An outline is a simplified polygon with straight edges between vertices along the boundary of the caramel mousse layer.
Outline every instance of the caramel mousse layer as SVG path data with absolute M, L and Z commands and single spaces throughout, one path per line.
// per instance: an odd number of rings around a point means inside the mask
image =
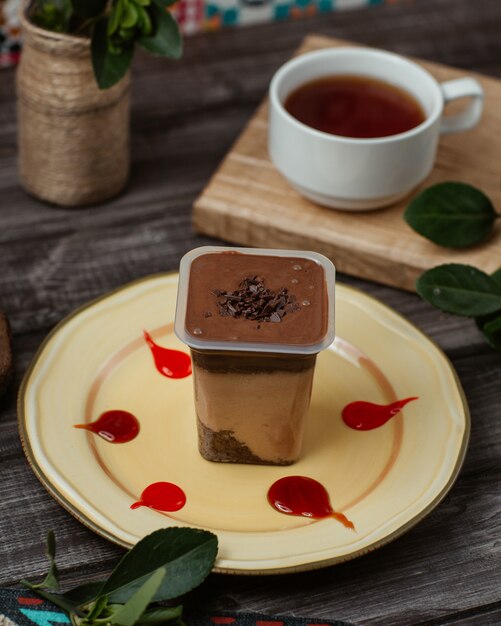
M 301 372 L 280 371 L 251 374 L 233 373 L 215 373 L 197 368 L 195 379 L 195 401 L 198 418 L 199 449 L 203 457 L 210 461 L 286 465 L 293 463 L 299 457 L 306 415 L 310 399 L 314 369 L 314 361 L 310 368 Z
M 327 321 L 328 300 L 324 268 L 308 258 L 245 254 L 233 251 L 210 253 L 199 256 L 192 262 L 189 280 L 187 310 L 185 323 L 187 332 L 199 341 L 255 342 L 308 346 L 322 341 L 327 331 Z M 244 317 L 221 314 L 220 302 L 225 300 L 224 293 L 240 290 L 243 282 L 258 277 L 263 286 L 278 296 L 286 291 L 285 300 L 289 303 L 279 316 L 271 314 L 271 319 L 250 320 Z

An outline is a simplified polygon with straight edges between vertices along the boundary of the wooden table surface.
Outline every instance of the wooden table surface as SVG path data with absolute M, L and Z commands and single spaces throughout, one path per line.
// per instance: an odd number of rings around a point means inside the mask
M 501 77 L 501 2 L 497 0 L 403 0 L 400 4 L 320 16 L 299 21 L 200 35 L 187 40 L 183 61 L 176 63 L 139 55 L 134 66 L 132 121 L 132 177 L 126 193 L 106 205 L 80 210 L 50 208 L 25 195 L 16 181 L 14 70 L 0 70 L 0 307 L 8 314 L 14 332 L 15 381 L 0 405 L 0 585 L 14 585 L 22 576 L 32 578 L 45 571 L 44 538 L 49 527 L 57 532 L 60 572 L 68 585 L 105 575 L 123 551 L 88 530 L 62 509 L 43 489 L 25 462 L 17 431 L 15 400 L 19 383 L 38 346 L 54 324 L 79 305 L 133 279 L 156 272 L 176 269 L 183 252 L 210 241 L 193 233 L 190 224 L 191 205 L 265 93 L 271 74 L 291 55 L 306 33 L 315 32 L 365 43 Z M 471 442 L 463 469 L 451 493 L 426 519 L 392 544 L 345 564 L 307 573 L 269 577 L 214 575 L 192 597 L 199 610 L 263 611 L 272 614 L 344 619 L 357 624 L 452 624 L 485 625 L 501 623 L 501 355 L 488 348 L 471 321 L 442 314 L 415 295 L 341 275 L 342 280 L 378 297 L 415 323 L 445 350 L 458 372 L 470 404 L 472 420 Z

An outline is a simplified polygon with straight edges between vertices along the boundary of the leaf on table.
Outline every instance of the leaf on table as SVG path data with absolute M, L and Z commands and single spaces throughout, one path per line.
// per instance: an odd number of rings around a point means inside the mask
M 56 549 L 55 536 L 53 531 L 49 530 L 47 534 L 46 545 L 46 554 L 50 564 L 50 568 L 43 581 L 37 584 L 32 585 L 32 589 L 39 589 L 56 590 L 59 588 L 58 573 L 57 566 L 55 560 Z
M 205 579 L 212 569 L 217 553 L 217 536 L 207 531 L 189 528 L 171 527 L 155 531 L 141 540 L 123 557 L 101 589 L 100 594 L 109 596 L 111 602 L 125 603 L 133 595 L 158 568 L 165 567 L 167 574 L 152 601 L 169 600 L 183 595 L 197 586 Z
M 98 597 L 86 616 L 86 620 L 90 623 L 94 620 L 96 620 L 101 617 L 108 605 L 108 598 L 105 594 Z
M 497 350 L 501 350 L 501 315 L 489 319 L 482 322 L 479 318 L 476 321 L 478 327 L 491 347 Z
M 174 607 L 160 607 L 151 609 L 142 615 L 136 626 L 160 626 L 169 622 L 176 622 L 181 618 L 183 609 L 181 605 Z
M 501 289 L 501 268 L 500 268 L 494 272 L 491 276 L 491 277 L 500 287 Z
M 146 580 L 129 599 L 126 603 L 121 606 L 114 615 L 110 619 L 110 623 L 122 626 L 133 626 L 141 617 L 156 594 L 166 575 L 166 569 L 162 566 L 146 579 Z
M 105 581 L 96 581 L 77 586 L 63 594 L 64 598 L 76 606 L 87 605 L 97 598 L 99 592 Z
M 404 213 L 404 219 L 415 231 L 437 244 L 453 248 L 459 248 L 468 247 L 479 243 L 485 239 L 491 231 L 497 215 L 489 198 L 479 190 L 467 184 L 455 182 L 446 182 L 434 185 L 426 189 L 415 197 L 409 204 Z
M 496 350 L 501 350 L 501 313 L 495 313 L 490 315 L 478 317 L 475 319 L 477 326 L 484 336 L 489 345 Z M 490 276 L 501 288 L 501 268 L 500 268 Z
M 416 282 L 416 289 L 420 296 L 441 310 L 457 315 L 471 317 L 477 317 L 501 311 L 501 287 L 493 277 L 472 266 L 459 264 L 446 264 L 431 269 L 423 273 Z
M 178 59 L 182 54 L 182 40 L 178 25 L 176 20 L 166 8 L 161 0 L 154 0 L 148 9 L 153 25 L 153 34 L 148 36 L 144 35 L 138 38 L 138 43 L 142 48 L 155 55 Z
M 50 590 L 59 588 L 57 567 L 55 562 L 56 546 L 54 533 L 51 529 L 47 534 L 47 547 L 46 552 L 50 562 L 50 569 L 42 583 L 34 584 L 24 579 L 21 580 L 20 583 L 41 597 L 61 608 L 69 613 L 74 612 L 81 615 L 77 605 L 70 599 L 66 598 L 63 594 L 51 593 Z
M 64 595 L 49 592 L 43 589 L 35 587 L 28 581 L 23 578 L 19 583 L 31 590 L 39 596 L 49 601 L 69 613 L 75 612 L 78 615 L 82 615 L 82 613 L 77 605 L 66 599 Z
M 96 24 L 94 28 L 91 42 L 92 62 L 96 80 L 100 89 L 106 89 L 112 86 L 125 76 L 130 66 L 133 54 L 133 44 L 124 44 L 123 47 L 110 49 L 110 43 L 107 31 L 108 27 L 108 19 L 101 19 Z

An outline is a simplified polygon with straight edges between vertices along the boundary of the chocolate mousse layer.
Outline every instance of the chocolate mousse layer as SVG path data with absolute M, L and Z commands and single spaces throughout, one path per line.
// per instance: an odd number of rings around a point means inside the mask
M 315 344 L 322 340 L 327 331 L 327 295 L 325 273 L 321 264 L 307 258 L 246 254 L 233 251 L 203 254 L 194 259 L 191 265 L 185 326 L 188 334 L 200 341 L 255 342 L 304 346 Z M 246 303 L 254 295 L 254 301 Z
M 201 368 L 194 364 L 195 405 L 198 418 L 199 450 L 203 457 L 212 461 L 285 465 L 291 464 L 299 457 L 307 412 L 309 407 L 313 378 L 315 357 L 312 357 L 309 368 L 301 371 L 270 370 L 253 372 L 229 371 L 225 373 Z

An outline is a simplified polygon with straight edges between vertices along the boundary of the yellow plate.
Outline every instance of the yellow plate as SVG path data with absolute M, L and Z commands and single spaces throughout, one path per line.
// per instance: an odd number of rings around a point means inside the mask
M 302 459 L 291 467 L 215 464 L 202 459 L 198 453 L 191 377 L 174 381 L 158 374 L 142 334 L 144 329 L 150 331 L 157 342 L 166 347 L 184 349 L 173 333 L 177 280 L 176 273 L 141 279 L 85 306 L 61 322 L 42 345 L 23 381 L 18 402 L 19 424 L 25 452 L 37 476 L 53 496 L 84 524 L 116 543 L 128 547 L 156 528 L 177 525 L 201 526 L 218 534 L 220 545 L 215 571 L 248 574 L 289 572 L 316 568 L 350 559 L 386 543 L 417 523 L 439 503 L 455 481 L 464 457 L 469 433 L 469 412 L 460 384 L 448 359 L 426 336 L 388 307 L 352 288 L 338 284 L 336 296 L 336 329 L 339 339 L 319 356 Z M 356 533 L 332 519 L 315 521 L 302 517 L 287 516 L 272 509 L 267 501 L 267 490 L 276 479 L 288 475 L 305 475 L 320 481 L 328 489 L 334 509 L 347 515 L 356 525 Z M 365 432 L 354 431 L 343 424 L 340 413 L 347 403 L 357 400 L 385 403 L 411 396 L 419 397 L 382 428 Z M 109 409 L 124 409 L 138 416 L 141 426 L 140 436 L 127 444 L 111 444 L 87 431 L 73 428 L 74 424 L 92 420 Z M 187 504 L 174 514 L 163 514 L 147 508 L 129 509 L 145 487 L 160 480 L 177 484 L 186 492 Z

